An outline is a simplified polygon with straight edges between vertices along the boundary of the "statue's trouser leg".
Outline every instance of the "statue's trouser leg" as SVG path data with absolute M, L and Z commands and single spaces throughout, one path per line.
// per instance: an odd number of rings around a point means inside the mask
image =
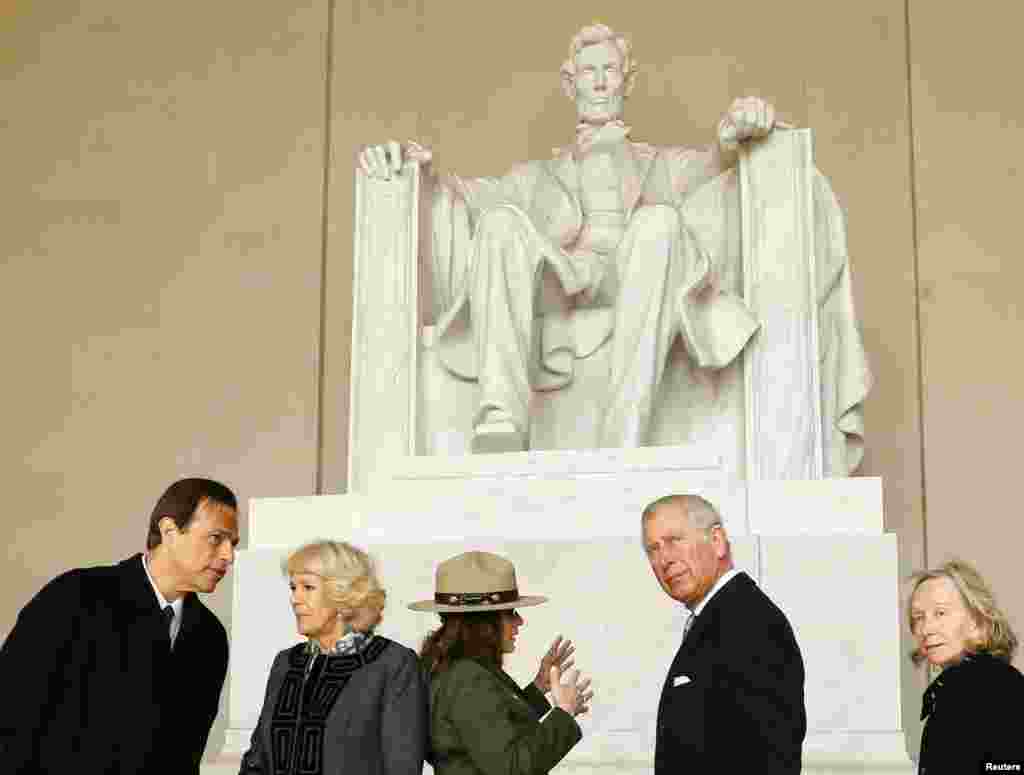
M 657 387 L 663 375 L 669 351 L 677 330 L 673 308 L 674 293 L 680 286 L 686 270 L 685 261 L 689 237 L 676 210 L 669 205 L 644 206 L 636 212 L 625 233 L 616 254 L 619 290 L 615 305 L 615 324 L 611 344 L 611 379 L 600 435 L 600 445 L 604 447 L 639 447 L 645 442 Z
M 478 223 L 474 244 L 475 256 L 470 298 L 472 325 L 477 353 L 480 401 L 474 420 L 474 427 L 493 409 L 506 413 L 524 436 L 528 433 L 529 423 L 528 409 L 531 392 L 529 377 L 529 360 L 533 351 L 534 301 L 540 258 L 532 233 L 520 212 L 510 207 L 499 207 L 485 213 Z

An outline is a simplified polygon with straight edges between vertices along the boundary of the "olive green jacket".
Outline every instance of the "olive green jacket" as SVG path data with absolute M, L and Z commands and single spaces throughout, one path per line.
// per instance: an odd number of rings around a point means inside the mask
M 552 708 L 532 682 L 525 690 L 519 688 L 511 677 L 498 668 L 472 659 L 460 659 L 431 679 L 431 740 L 435 775 L 543 775 L 549 772 L 583 736 L 573 716 L 559 708 Z

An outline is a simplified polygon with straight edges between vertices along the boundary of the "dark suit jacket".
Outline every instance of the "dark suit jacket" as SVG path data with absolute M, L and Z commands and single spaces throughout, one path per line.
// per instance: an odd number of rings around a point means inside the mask
M 432 762 L 436 775 L 542 775 L 552 769 L 582 737 L 581 730 L 573 717 L 560 708 L 552 708 L 533 683 L 521 690 L 511 677 L 495 666 L 466 658 L 457 660 L 447 669 L 431 678 L 431 742 L 434 758 Z M 541 723 L 540 718 L 549 710 L 550 714 Z
M 243 757 L 240 772 L 249 775 L 272 775 L 282 771 L 291 772 L 295 762 L 302 762 L 301 773 L 361 775 L 418 775 L 422 772 L 427 742 L 427 690 L 416 653 L 400 644 L 378 635 L 358 654 L 329 656 L 320 669 L 314 664 L 307 677 L 310 657 L 303 642 L 278 653 L 273 663 L 259 720 L 251 739 L 250 748 Z
M 142 564 L 141 553 L 116 565 L 72 570 L 49 582 L 22 610 L 0 653 L 0 681 L 5 699 L 0 705 L 0 759 L 4 773 L 29 775 L 74 772 L 105 775 L 168 772 L 197 775 L 210 727 L 216 714 L 227 666 L 228 644 L 224 627 L 193 593 L 186 596 L 174 652 L 169 651 L 169 632 Z
M 762 775 L 787 775 L 801 771 L 801 747 L 806 731 L 803 661 L 791 627 L 783 612 L 765 595 L 747 575 L 741 572 L 719 589 L 699 615 L 673 661 L 662 692 L 658 713 L 655 762 L 655 775 L 689 772 L 758 773 Z
M 925 692 L 921 717 L 927 717 L 921 741 L 919 772 L 928 775 L 965 775 L 985 772 L 985 764 L 1024 764 L 1024 736 L 1019 712 L 1024 702 L 1024 675 L 1013 666 L 986 653 L 979 653 L 943 670 Z

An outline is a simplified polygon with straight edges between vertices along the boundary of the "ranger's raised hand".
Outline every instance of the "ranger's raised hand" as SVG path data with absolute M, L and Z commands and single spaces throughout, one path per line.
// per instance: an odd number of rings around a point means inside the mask
M 595 693 L 589 689 L 591 681 L 587 679 L 580 681 L 579 671 L 574 669 L 569 672 L 564 683 L 562 681 L 562 676 L 557 666 L 552 665 L 549 672 L 549 681 L 555 706 L 561 708 L 574 717 L 585 714 L 589 711 L 589 704 Z
M 571 640 L 562 638 L 560 634 L 553 642 L 551 646 L 542 658 L 535 678 L 533 682 L 541 692 L 547 693 L 550 689 L 550 670 L 551 666 L 557 666 L 561 674 L 573 666 L 574 660 L 569 658 L 575 650 Z

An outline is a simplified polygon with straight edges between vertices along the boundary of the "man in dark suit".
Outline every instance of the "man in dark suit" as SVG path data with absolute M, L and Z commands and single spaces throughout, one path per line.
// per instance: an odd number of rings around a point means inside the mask
M 758 773 L 762 775 L 788 775 L 801 772 L 801 747 L 806 731 L 803 661 L 792 628 L 782 611 L 760 590 L 749 576 L 733 567 L 729 541 L 718 513 L 708 501 L 696 495 L 671 495 L 656 500 L 643 511 L 642 522 L 643 543 L 651 566 L 664 592 L 690 609 L 682 641 L 664 685 L 658 711 L 654 775 L 688 772 Z
M 0 653 L 0 683 L 4 696 L 0 712 L 0 771 L 14 775 L 73 772 L 130 775 L 151 772 L 197 775 L 209 731 L 215 717 L 229 657 L 226 630 L 195 594 L 212 592 L 232 564 L 238 539 L 236 496 L 225 485 L 206 479 L 184 479 L 170 486 L 151 512 L 146 551 L 114 565 L 71 570 L 50 581 L 22 610 Z

